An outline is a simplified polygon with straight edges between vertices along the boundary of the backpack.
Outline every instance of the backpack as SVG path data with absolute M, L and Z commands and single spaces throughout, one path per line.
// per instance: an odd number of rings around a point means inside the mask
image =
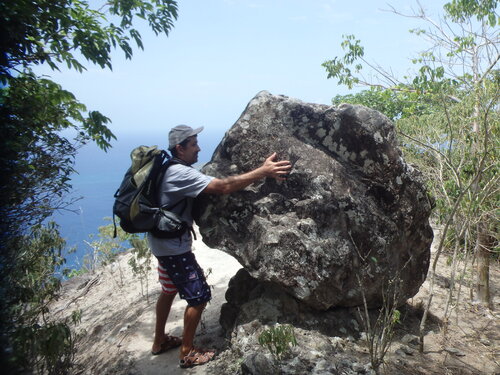
M 177 159 L 171 159 L 165 150 L 160 150 L 155 147 L 140 146 L 131 151 L 132 165 L 127 171 L 118 189 L 114 195 L 115 201 L 113 207 L 114 237 L 116 237 L 116 215 L 120 220 L 120 226 L 126 233 L 138 233 L 151 232 L 154 236 L 162 238 L 174 238 L 182 236 L 186 231 L 192 229 L 180 218 L 187 205 L 187 199 L 182 200 L 170 207 L 160 207 L 157 193 L 160 187 L 164 176 L 169 166 L 183 162 Z M 184 201 L 184 207 L 180 215 L 170 211 L 172 209 Z

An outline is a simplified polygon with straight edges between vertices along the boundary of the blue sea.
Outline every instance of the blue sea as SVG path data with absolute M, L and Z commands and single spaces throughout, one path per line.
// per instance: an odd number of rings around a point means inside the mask
M 72 175 L 71 182 L 73 189 L 67 199 L 78 199 L 68 209 L 56 212 L 52 218 L 58 225 L 62 236 L 66 241 L 66 267 L 70 269 L 79 269 L 83 263 L 84 255 L 91 250 L 85 241 L 90 241 L 90 235 L 98 233 L 98 227 L 107 224 L 105 217 L 112 217 L 113 194 L 117 189 L 126 170 L 130 160 L 127 154 L 128 146 L 124 145 L 115 146 L 112 150 L 105 153 L 93 144 L 82 147 L 76 158 L 75 168 L 77 172 Z M 76 248 L 75 252 L 68 254 L 70 248 Z
M 62 236 L 66 241 L 66 263 L 65 268 L 74 269 L 79 269 L 83 263 L 84 255 L 92 251 L 85 241 L 91 241 L 90 236 L 98 234 L 98 227 L 109 223 L 112 216 L 113 196 L 119 186 L 126 171 L 130 165 L 130 153 L 133 148 L 142 145 L 157 145 L 161 148 L 166 148 L 166 134 L 148 134 L 148 136 L 137 136 L 121 137 L 118 141 L 114 141 L 112 149 L 106 153 L 93 144 L 87 145 L 80 149 L 76 159 L 75 168 L 77 172 L 72 177 L 73 190 L 68 198 L 80 198 L 66 210 L 56 212 L 51 219 L 57 223 Z M 212 137 L 204 142 L 207 146 L 202 146 L 202 151 L 199 156 L 199 162 L 207 162 L 210 158 L 216 144 L 220 141 L 219 137 Z M 68 252 L 72 248 L 76 248 L 74 252 Z

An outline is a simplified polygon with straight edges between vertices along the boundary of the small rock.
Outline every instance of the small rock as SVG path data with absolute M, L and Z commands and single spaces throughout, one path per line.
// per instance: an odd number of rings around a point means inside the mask
M 367 364 L 366 366 L 365 364 L 365 374 L 368 375 L 376 375 L 376 372 L 371 368 L 371 364 Z
M 404 366 L 407 366 L 408 365 L 408 361 L 404 359 L 400 358 L 395 358 L 397 359 L 393 360 L 394 363 Z
M 406 345 L 402 345 L 401 347 L 400 345 L 400 350 L 402 350 L 405 354 L 409 355 L 413 355 L 415 352 L 415 350 Z
M 125 325 L 127 326 L 123 326 L 119 331 L 119 333 L 122 333 L 128 330 L 129 326 L 130 325 Z
M 264 354 L 260 353 L 253 353 L 244 359 L 241 365 L 242 374 L 247 375 L 271 375 L 276 373 L 276 369 L 274 365 L 271 360 L 267 358 Z
M 445 347 L 444 350 L 449 353 L 458 356 L 465 356 L 465 353 L 464 353 L 459 350 L 455 348 L 449 347 Z
M 353 319 L 352 318 L 351 323 L 355 331 L 359 331 L 359 325 L 357 321 Z
M 343 338 L 337 337 L 332 337 L 331 336 L 330 341 L 332 345 L 335 349 L 340 349 L 344 347 L 345 346 L 345 342 Z
M 331 365 L 327 360 L 323 359 L 321 359 L 321 360 L 317 362 L 312 372 L 312 373 L 316 375 L 323 374 L 332 373 L 330 372 L 331 366 Z
M 90 280 L 90 278 L 88 278 L 84 280 L 77 288 L 77 290 L 80 290 L 86 287 Z
M 395 354 L 402 357 L 406 357 L 406 353 L 402 350 L 401 349 L 397 349 L 395 352 Z
M 407 334 L 401 339 L 402 343 L 407 345 L 418 346 L 419 344 L 419 339 L 417 336 L 409 334 Z
M 314 359 L 321 358 L 323 355 L 320 351 L 312 350 L 310 351 L 309 352 L 310 356 Z
M 103 328 L 103 326 L 102 325 L 98 325 L 94 327 L 92 333 L 94 335 L 99 335 L 101 332 Z
M 352 369 L 358 373 L 363 374 L 365 374 L 366 370 L 364 365 L 357 363 L 353 363 L 352 365 Z
M 491 342 L 487 339 L 485 338 L 481 338 L 480 341 L 483 345 L 487 346 L 491 346 Z
M 109 337 L 108 337 L 104 340 L 108 343 L 112 345 L 114 345 L 116 342 L 117 341 L 115 337 L 111 336 Z

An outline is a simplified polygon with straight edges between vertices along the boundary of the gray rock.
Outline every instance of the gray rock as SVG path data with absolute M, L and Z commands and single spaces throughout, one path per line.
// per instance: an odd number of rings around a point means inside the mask
M 480 341 L 483 345 L 487 346 L 491 346 L 491 341 L 486 338 L 481 338 Z
M 396 350 L 395 349 L 395 354 L 402 357 L 406 357 L 406 353 L 401 349 L 400 348 Z
M 352 365 L 352 369 L 356 372 L 362 374 L 364 374 L 366 371 L 365 366 L 359 363 L 353 363 Z
M 416 353 L 415 349 L 413 349 L 406 345 L 401 345 L 399 349 L 405 353 L 405 354 L 410 355 L 414 355 Z
M 451 347 L 446 347 L 443 349 L 447 352 L 456 356 L 465 356 L 465 353 L 461 352 L 459 349 Z
M 419 346 L 419 339 L 417 336 L 410 334 L 405 334 L 401 340 L 401 342 L 407 345 L 408 345 L 415 346 L 413 347 Z
M 120 327 L 119 333 L 122 333 L 128 330 L 130 326 L 129 325 L 128 323 L 127 325 L 126 325 L 121 328 Z
M 266 347 L 261 346 L 258 342 L 258 338 L 263 331 L 268 329 L 272 326 L 262 325 L 257 320 L 239 326 L 233 332 L 230 343 L 230 348 L 216 357 L 208 366 L 211 374 L 241 373 L 232 369 L 231 364 L 241 363 L 239 370 L 245 374 L 280 374 L 284 375 L 309 374 L 321 375 L 332 374 L 357 374 L 352 368 L 353 364 L 360 361 L 354 357 L 337 351 L 331 342 L 331 338 L 316 331 L 309 331 L 297 327 L 293 328 L 297 342 L 297 346 L 290 346 L 290 351 L 277 362 Z M 237 359 L 243 354 L 243 359 Z
M 319 359 L 316 363 L 314 367 L 311 372 L 311 375 L 330 375 L 336 373 L 336 368 L 332 365 L 331 360 L 323 359 Z
M 278 373 L 278 370 L 274 362 L 262 353 L 253 353 L 245 357 L 241 365 L 242 375 L 273 375 Z
M 357 317 L 356 312 L 353 308 L 334 308 L 327 311 L 320 311 L 300 302 L 278 285 L 268 282 L 260 282 L 250 276 L 246 270 L 242 268 L 231 278 L 226 295 L 227 302 L 221 307 L 220 323 L 225 334 L 229 336 L 232 332 L 234 327 L 240 327 L 246 323 L 258 321 L 264 324 L 272 324 L 276 323 L 298 325 L 303 328 L 317 330 L 328 336 L 343 336 L 348 333 L 358 336 L 354 322 Z
M 393 124 L 379 112 L 361 106 L 343 105 L 338 107 L 305 103 L 295 99 L 261 92 L 249 104 L 239 119 L 227 133 L 203 171 L 209 175 L 222 177 L 251 170 L 259 166 L 275 150 L 281 159 L 297 160 L 286 182 L 278 182 L 273 179 L 263 180 L 241 191 L 225 196 L 201 196 L 198 206 L 204 208 L 196 217 L 204 242 L 209 246 L 221 249 L 234 256 L 254 278 L 278 285 L 299 300 L 318 310 L 325 310 L 335 306 L 356 306 L 362 304 L 362 289 L 370 307 L 381 306 L 383 291 L 388 279 L 397 276 L 399 280 L 399 303 L 415 295 L 426 276 L 433 234 L 428 220 L 432 205 L 418 171 L 404 161 L 398 148 Z

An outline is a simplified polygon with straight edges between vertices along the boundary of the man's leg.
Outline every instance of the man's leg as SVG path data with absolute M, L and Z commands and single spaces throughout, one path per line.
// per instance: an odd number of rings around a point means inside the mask
M 156 315 L 155 332 L 152 350 L 152 354 L 159 354 L 172 347 L 176 347 L 180 345 L 180 339 L 178 338 L 167 337 L 165 333 L 165 327 L 173 301 L 177 293 L 177 289 L 170 278 L 160 258 L 159 257 L 158 270 L 159 280 L 162 290 L 156 304 Z M 168 345 L 164 346 L 168 338 L 169 342 Z
M 161 350 L 161 346 L 165 339 L 165 327 L 171 307 L 174 299 L 175 299 L 176 293 L 172 294 L 167 294 L 162 292 L 159 296 L 156 305 L 156 316 L 155 331 L 154 340 L 152 348 L 152 352 L 155 353 Z
M 212 359 L 215 354 L 214 350 L 201 350 L 193 351 L 194 347 L 194 337 L 204 309 L 207 303 L 211 298 L 211 292 L 204 275 L 203 271 L 198 264 L 192 251 L 180 255 L 172 256 L 168 256 L 168 263 L 165 263 L 166 270 L 171 276 L 180 297 L 188 302 L 184 315 L 184 327 L 181 347 L 179 355 L 180 359 L 180 367 L 184 368 L 205 363 Z M 186 356 L 192 351 L 191 356 Z
M 194 345 L 194 338 L 199 321 L 200 323 L 202 313 L 207 303 L 203 303 L 203 304 L 195 306 L 187 306 L 185 310 L 184 317 L 184 328 L 180 353 L 180 359 L 182 359 L 193 349 Z

